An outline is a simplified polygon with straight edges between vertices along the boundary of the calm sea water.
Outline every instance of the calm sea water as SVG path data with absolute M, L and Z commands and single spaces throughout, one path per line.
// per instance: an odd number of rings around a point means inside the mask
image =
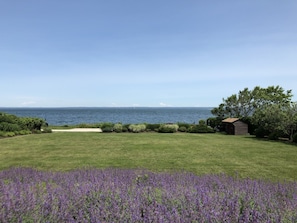
M 151 123 L 175 123 L 179 122 L 190 123 L 196 123 L 200 120 L 205 120 L 212 116 L 210 107 L 168 107 L 164 108 L 138 107 L 133 108 L 131 107 L 123 107 L 101 108 L 95 107 L 97 108 L 0 108 L 0 111 L 3 112 L 12 114 L 23 117 L 38 117 L 46 120 L 51 125 L 71 125 L 85 123 L 94 123 L 109 122 L 116 123 L 120 122 L 124 124 Z

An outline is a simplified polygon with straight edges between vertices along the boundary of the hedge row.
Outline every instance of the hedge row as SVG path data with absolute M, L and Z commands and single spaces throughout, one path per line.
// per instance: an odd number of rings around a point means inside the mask
M 171 123 L 165 124 L 145 124 L 147 123 L 139 124 L 123 124 L 119 123 L 113 124 L 115 123 L 101 123 L 95 126 L 101 128 L 103 132 L 118 132 L 116 133 L 125 132 L 131 132 L 135 133 L 146 132 L 172 133 L 179 132 L 200 133 L 213 133 L 216 131 L 211 127 L 206 125 L 205 122 L 200 122 L 198 125 L 185 123 L 179 123 L 175 124 Z

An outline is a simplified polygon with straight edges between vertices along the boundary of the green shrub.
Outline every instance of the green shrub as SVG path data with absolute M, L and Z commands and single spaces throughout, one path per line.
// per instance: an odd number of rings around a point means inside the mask
M 133 124 L 129 125 L 129 128 L 128 128 L 130 132 L 136 133 L 143 132 L 146 130 L 146 125 L 144 124 Z
M 210 126 L 207 126 L 208 129 L 208 133 L 215 133 L 217 131 L 215 129 Z
M 124 124 L 122 130 L 122 132 L 128 132 L 129 130 L 129 128 L 130 124 Z
M 279 134 L 278 132 L 273 132 L 268 135 L 268 139 L 273 140 L 278 140 L 280 135 Z
M 177 124 L 162 124 L 159 129 L 158 132 L 163 133 L 173 133 L 177 132 L 177 131 L 179 127 Z
M 267 131 L 266 131 L 261 127 L 259 127 L 255 129 L 254 133 L 257 138 L 263 138 L 267 135 Z
M 213 128 L 209 126 L 205 125 L 201 125 L 203 124 L 199 125 L 196 125 L 192 126 L 189 130 L 190 133 L 213 133 L 215 132 Z
M 296 142 L 297 144 L 297 131 L 293 136 L 292 138 L 293 142 Z
M 113 130 L 114 126 L 114 124 L 112 123 L 107 122 L 105 123 L 100 123 L 99 127 L 101 128 L 102 132 L 113 132 L 114 128 Z
M 100 123 L 98 127 L 101 128 L 109 127 L 113 127 L 115 125 L 113 123 L 109 122 L 103 122 L 105 123 Z
M 0 126 L 1 136 L 4 137 L 9 137 L 17 135 L 21 135 L 30 134 L 33 132 L 36 133 L 40 133 L 41 128 L 45 123 L 45 121 L 39 118 L 22 117 L 18 117 L 14 115 L 3 113 L 0 112 Z
M 18 117 L 14 115 L 1 112 L 0 113 L 0 123 L 4 122 L 16 124 L 18 123 L 19 119 Z
M 160 126 L 160 124 L 146 124 L 146 130 L 149 131 L 154 131 L 158 132 L 158 130 Z
M 32 133 L 35 134 L 41 134 L 43 132 L 40 130 L 32 130 Z
M 6 132 L 13 132 L 20 131 L 21 129 L 21 127 L 17 124 L 5 122 L 1 122 L 0 125 L 0 130 Z
M 180 127 L 179 127 L 178 131 L 183 132 L 187 132 L 188 129 L 184 126 Z
M 120 123 L 118 123 L 113 126 L 113 130 L 118 133 L 122 132 L 123 128 L 123 125 Z
M 32 132 L 28 130 L 20 130 L 22 131 L 18 131 L 17 134 L 18 135 L 25 135 L 32 134 Z
M 101 128 L 102 132 L 106 133 L 107 132 L 113 132 L 113 127 L 106 126 L 106 127 Z
M 204 125 L 205 126 L 206 125 L 206 121 L 204 120 L 199 120 L 198 124 L 199 122 L 199 125 Z
M 52 133 L 52 129 L 47 127 L 43 128 L 43 131 L 41 132 L 46 133 Z
M 220 126 L 222 122 L 223 118 L 221 117 L 211 117 L 207 119 L 207 125 L 212 127 L 213 128 Z
M 6 137 L 12 137 L 16 135 L 14 132 L 4 132 L 3 136 Z
M 190 128 L 192 124 L 186 123 L 177 123 L 179 127 L 179 128 L 184 127 L 187 129 L 189 129 Z
M 128 127 L 124 126 L 123 125 L 122 132 L 128 132 L 129 131 Z
M 20 117 L 18 122 L 22 129 L 25 129 L 33 131 L 34 130 L 41 130 L 41 127 L 45 125 L 46 124 L 44 120 L 39 118 L 22 117 Z

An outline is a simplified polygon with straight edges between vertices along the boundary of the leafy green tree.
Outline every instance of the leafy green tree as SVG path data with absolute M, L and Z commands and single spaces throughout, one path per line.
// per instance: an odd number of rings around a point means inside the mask
M 289 104 L 290 105 L 286 107 L 286 117 L 284 121 L 284 132 L 289 135 L 290 142 L 291 141 L 293 141 L 293 138 L 295 133 L 297 129 L 297 102 L 293 102 Z
M 240 118 L 245 117 L 250 117 L 256 110 L 261 108 L 265 106 L 276 104 L 286 104 L 290 102 L 293 95 L 291 90 L 285 91 L 282 87 L 278 86 L 270 86 L 266 88 L 262 88 L 257 85 L 252 91 L 247 88 L 242 89 L 244 90 L 238 92 L 238 94 L 234 94 L 225 99 L 223 97 L 223 103 L 222 103 L 211 111 L 213 115 L 220 117 L 236 117 Z
M 258 126 L 258 130 L 265 132 L 267 134 L 271 135 L 275 138 L 284 134 L 288 136 L 291 141 L 293 140 L 293 136 L 297 129 L 297 104 L 292 102 L 293 103 L 287 103 L 267 105 L 262 106 L 262 108 L 255 111 L 252 117 L 252 122 Z

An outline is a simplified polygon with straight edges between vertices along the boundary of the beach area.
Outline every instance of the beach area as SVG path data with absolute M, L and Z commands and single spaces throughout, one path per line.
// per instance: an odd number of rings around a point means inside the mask
M 72 129 L 52 129 L 52 132 L 97 132 L 101 133 L 103 131 L 99 128 L 74 128 Z

